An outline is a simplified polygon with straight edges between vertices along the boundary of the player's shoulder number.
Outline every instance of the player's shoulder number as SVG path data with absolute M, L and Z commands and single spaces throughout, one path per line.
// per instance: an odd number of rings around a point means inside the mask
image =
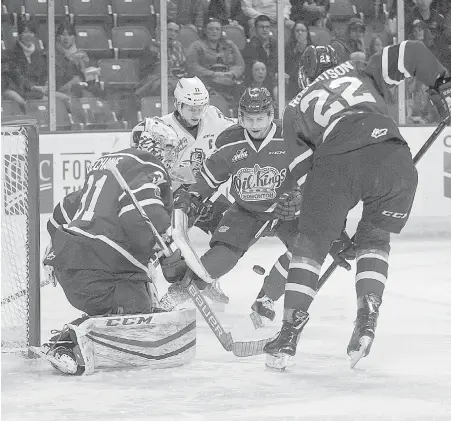
M 313 111 L 313 118 L 316 123 L 323 127 L 327 127 L 332 117 L 345 108 L 341 101 L 336 100 L 329 104 L 326 104 L 332 94 L 324 89 L 316 89 L 303 96 L 301 93 L 288 104 L 293 107 L 299 106 L 301 111 L 305 113 L 315 100 Z M 345 76 L 332 80 L 328 85 L 331 90 L 337 89 L 346 83 L 347 85 L 340 95 L 341 97 L 350 107 L 363 102 L 369 102 L 374 103 L 377 101 L 371 93 L 357 93 L 363 82 L 358 78 L 349 76 Z

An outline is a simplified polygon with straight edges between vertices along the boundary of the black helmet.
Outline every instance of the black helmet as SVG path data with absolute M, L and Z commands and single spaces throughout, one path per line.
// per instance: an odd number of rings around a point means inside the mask
M 239 114 L 245 112 L 249 113 L 272 112 L 274 111 L 274 103 L 270 93 L 267 88 L 263 87 L 258 88 L 247 88 L 241 97 L 239 103 Z
M 326 46 L 318 46 L 310 45 L 305 50 L 300 59 L 299 76 L 298 81 L 300 88 L 304 89 L 307 85 L 317 78 L 321 74 L 328 69 L 335 67 L 339 64 L 338 56 L 334 48 L 328 45 Z

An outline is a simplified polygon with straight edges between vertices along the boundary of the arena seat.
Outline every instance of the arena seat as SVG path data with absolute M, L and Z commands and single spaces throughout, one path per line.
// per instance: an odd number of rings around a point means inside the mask
M 68 0 L 69 14 L 72 22 L 76 24 L 90 22 L 109 24 L 110 26 L 112 22 L 112 9 L 109 0 Z
M 242 26 L 238 25 L 227 25 L 223 26 L 223 31 L 225 35 L 226 38 L 234 42 L 237 46 L 239 50 L 243 50 L 245 47 L 247 42 L 247 38 L 246 38 L 244 29 Z
M 113 57 L 112 43 L 105 30 L 103 26 L 97 26 L 81 25 L 75 27 L 77 48 L 86 51 L 90 57 L 97 58 L 109 58 Z
M 179 36 L 179 40 L 182 44 L 185 50 L 195 41 L 199 39 L 199 35 L 197 31 L 191 26 L 181 26 Z
M 47 4 L 47 0 L 24 0 L 24 10 L 26 18 L 30 19 L 32 16 L 34 20 L 43 21 L 47 21 L 47 10 L 48 6 Z M 65 0 L 55 0 L 55 18 L 61 18 L 66 16 L 69 14 L 69 10 Z
M 133 88 L 139 83 L 138 74 L 138 68 L 136 60 L 130 59 L 106 59 L 99 61 L 99 66 L 101 70 L 100 79 L 104 84 L 106 88 L 110 87 L 117 88 Z
M 23 112 L 20 106 L 17 102 L 10 100 L 2 100 L 1 103 L 1 113 L 2 117 L 7 116 L 12 116 L 23 115 Z
M 2 22 L 1 29 L 2 50 L 8 50 L 14 48 L 18 35 L 17 26 L 12 25 L 11 23 L 6 22 Z
M 147 28 L 139 26 L 121 26 L 112 28 L 112 42 L 115 58 L 139 57 L 151 41 L 151 35 Z
M 147 117 L 160 116 L 162 115 L 161 106 L 161 100 L 160 96 L 151 96 L 149 97 L 145 97 L 141 99 L 141 114 L 140 119 Z M 168 113 L 175 111 L 174 101 L 174 97 L 168 97 Z
M 40 130 L 46 131 L 49 130 L 49 119 L 48 100 L 28 100 L 26 106 L 26 115 L 30 117 L 34 118 L 38 121 Z M 72 116 L 68 113 L 65 103 L 57 99 L 56 102 L 56 118 L 57 130 L 67 130 L 71 129 L 73 125 Z
M 112 0 L 112 4 L 113 22 L 114 26 L 125 24 L 132 24 L 140 22 L 144 22 L 148 23 L 152 14 L 151 0 Z
M 347 20 L 353 17 L 357 16 L 357 11 L 355 7 L 350 0 L 335 0 L 330 2 L 330 6 L 328 11 L 328 15 L 329 19 L 334 20 Z
M 2 20 L 2 24 L 5 22 L 14 23 L 12 24 L 17 25 L 18 17 L 24 13 L 23 9 L 22 0 L 3 0 L 1 5 L 2 9 L 1 16 Z
M 115 113 L 111 109 L 108 103 L 98 98 L 73 98 L 71 102 L 71 112 L 74 123 L 78 123 L 84 129 L 90 130 L 109 129 L 124 129 L 124 123 L 117 120 Z

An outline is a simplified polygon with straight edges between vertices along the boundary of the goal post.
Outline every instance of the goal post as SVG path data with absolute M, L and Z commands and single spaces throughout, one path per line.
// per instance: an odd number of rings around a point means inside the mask
M 39 156 L 39 134 L 37 121 L 33 119 L 2 118 L 1 127 L 1 193 L 2 201 L 1 224 L 1 341 L 2 351 L 18 348 L 24 348 L 30 345 L 39 346 L 41 326 L 40 313 L 40 223 L 39 196 L 40 185 Z

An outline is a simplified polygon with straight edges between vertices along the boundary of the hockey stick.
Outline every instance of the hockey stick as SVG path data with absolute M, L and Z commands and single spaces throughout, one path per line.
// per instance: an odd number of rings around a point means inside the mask
M 218 339 L 225 350 L 230 351 L 232 347 L 233 340 L 230 333 L 225 332 L 225 331 L 218 319 L 195 284 L 194 283 L 190 283 L 187 288 L 191 298 L 211 329 Z M 173 253 L 167 246 L 161 235 L 160 235 L 131 190 L 126 181 L 113 162 L 109 160 L 105 168 L 111 172 L 124 192 L 126 193 L 131 200 L 135 208 L 152 231 L 161 247 L 165 256 L 169 256 Z
M 447 125 L 448 123 L 449 117 L 441 122 L 434 131 L 415 155 L 413 160 L 415 166 L 421 159 L 429 149 Z M 318 281 L 317 286 L 317 292 L 320 290 L 336 269 L 340 265 L 334 260 L 323 274 Z M 351 239 L 351 243 L 355 241 L 355 233 Z M 344 251 L 348 250 L 352 245 L 350 244 Z

